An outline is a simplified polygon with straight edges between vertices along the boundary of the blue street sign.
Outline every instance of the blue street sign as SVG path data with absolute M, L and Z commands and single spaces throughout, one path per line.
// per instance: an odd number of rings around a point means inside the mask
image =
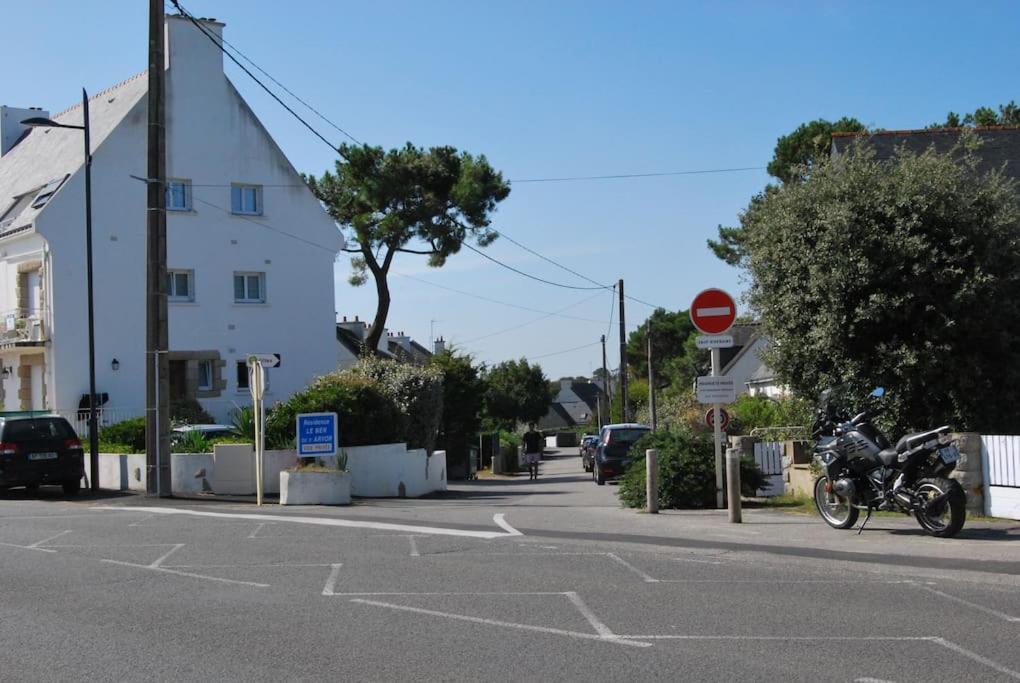
M 324 457 L 337 455 L 338 445 L 338 417 L 336 413 L 309 413 L 297 415 L 297 435 L 298 457 Z

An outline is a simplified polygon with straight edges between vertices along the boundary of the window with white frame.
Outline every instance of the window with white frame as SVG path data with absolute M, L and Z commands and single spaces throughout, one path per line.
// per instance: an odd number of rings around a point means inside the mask
M 263 213 L 262 190 L 262 185 L 233 184 L 231 187 L 231 197 L 232 213 L 244 215 L 260 215 Z
M 197 364 L 198 372 L 198 390 L 203 391 L 208 391 L 213 389 L 213 360 L 209 359 L 199 360 Z
M 265 303 L 266 299 L 265 284 L 265 272 L 234 272 L 234 297 L 235 303 Z
M 184 302 L 189 302 L 194 301 L 194 271 L 190 270 L 167 270 L 167 296 L 169 301 Z
M 191 191 L 191 181 L 180 179 L 168 179 L 166 186 L 166 209 L 169 211 L 190 211 L 192 208 Z

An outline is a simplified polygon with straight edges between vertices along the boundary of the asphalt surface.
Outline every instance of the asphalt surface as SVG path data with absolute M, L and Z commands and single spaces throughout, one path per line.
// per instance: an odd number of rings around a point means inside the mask
M 643 514 L 619 508 L 615 486 L 595 487 L 572 451 L 543 462 L 541 479 L 485 480 L 454 485 L 448 494 L 428 499 L 360 502 L 350 508 L 258 508 L 246 502 L 159 500 L 121 495 L 65 501 L 54 488 L 32 498 L 15 490 L 0 495 L 0 676 L 5 681 L 34 680 L 754 680 L 867 681 L 1020 680 L 1020 523 L 972 521 L 957 540 L 930 539 L 909 519 L 875 518 L 862 534 L 829 529 L 817 517 L 760 510 L 745 510 L 745 525 L 730 525 L 719 511 Z

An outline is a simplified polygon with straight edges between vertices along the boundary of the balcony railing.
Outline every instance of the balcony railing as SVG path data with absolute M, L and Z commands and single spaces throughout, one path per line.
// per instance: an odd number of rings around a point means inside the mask
M 47 331 L 45 322 L 47 317 L 44 309 L 33 309 L 22 308 L 3 311 L 0 315 L 0 344 L 6 344 L 30 342 L 43 342 L 47 340 Z

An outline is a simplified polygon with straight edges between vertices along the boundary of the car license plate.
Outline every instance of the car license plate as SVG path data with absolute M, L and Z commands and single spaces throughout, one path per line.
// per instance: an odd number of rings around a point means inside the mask
M 960 454 L 958 448 L 955 446 L 950 446 L 939 449 L 939 456 L 943 463 L 950 464 L 957 462 Z
M 32 453 L 28 455 L 29 460 L 37 461 L 40 460 L 50 460 L 57 459 L 57 453 L 53 452 L 45 452 L 41 453 Z

